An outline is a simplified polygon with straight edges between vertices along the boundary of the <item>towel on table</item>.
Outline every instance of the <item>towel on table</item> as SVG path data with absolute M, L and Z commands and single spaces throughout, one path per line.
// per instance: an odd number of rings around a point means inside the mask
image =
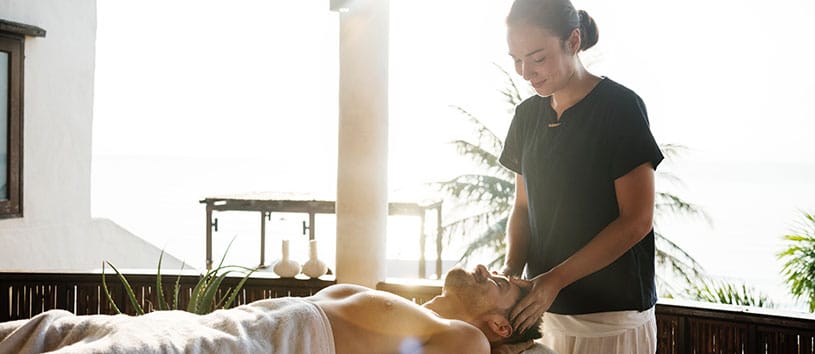
M 536 342 L 529 348 L 523 351 L 522 354 L 557 354 L 557 353 L 547 346 L 543 344 L 538 341 L 534 341 Z
M 206 315 L 197 315 L 181 311 L 156 311 L 140 316 L 116 315 L 93 315 L 77 316 L 63 310 L 49 310 L 30 319 L 0 323 L 0 354 L 15 353 L 217 353 L 303 353 L 335 354 L 334 341 L 330 324 L 324 312 L 316 305 L 302 298 L 289 297 L 262 300 L 227 310 L 218 310 Z

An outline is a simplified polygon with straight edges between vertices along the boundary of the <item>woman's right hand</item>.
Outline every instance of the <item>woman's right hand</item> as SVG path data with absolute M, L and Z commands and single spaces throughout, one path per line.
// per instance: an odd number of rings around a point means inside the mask
M 530 280 L 514 278 L 510 278 L 511 282 L 521 287 L 530 289 L 528 294 L 516 304 L 510 313 L 510 319 L 516 331 L 522 332 L 535 325 L 538 321 L 549 308 L 554 301 L 562 287 L 554 276 L 549 273 L 544 273 Z

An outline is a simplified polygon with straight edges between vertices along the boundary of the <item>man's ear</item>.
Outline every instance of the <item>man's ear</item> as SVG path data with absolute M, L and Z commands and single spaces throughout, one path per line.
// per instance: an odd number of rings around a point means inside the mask
M 486 316 L 487 326 L 494 334 L 503 339 L 510 337 L 513 333 L 512 325 L 509 320 L 505 317 L 501 315 L 495 314 L 490 314 Z

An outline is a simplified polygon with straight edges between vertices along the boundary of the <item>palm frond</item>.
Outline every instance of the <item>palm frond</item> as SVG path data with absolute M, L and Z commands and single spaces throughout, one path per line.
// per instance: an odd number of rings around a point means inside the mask
M 459 106 L 452 105 L 451 107 L 456 110 L 468 119 L 471 129 L 475 134 L 476 139 L 478 143 L 476 145 L 490 151 L 494 155 L 501 151 L 502 143 L 502 139 L 490 129 L 479 119 L 463 108 Z
M 493 205 L 509 203 L 514 197 L 514 183 L 504 178 L 487 175 L 475 174 L 466 174 L 457 176 L 451 180 L 445 182 L 439 183 L 438 187 L 454 198 L 465 199 L 470 203 L 488 203 Z
M 698 217 L 702 219 L 709 225 L 713 224 L 712 220 L 707 213 L 702 210 L 699 206 L 688 202 L 674 194 L 665 192 L 657 191 L 655 195 L 655 219 L 678 216 L 685 216 Z
M 787 241 L 786 247 L 777 254 L 778 259 L 783 260 L 782 273 L 792 295 L 797 299 L 804 299 L 808 302 L 810 312 L 815 312 L 815 214 L 802 213 L 802 217 L 797 223 L 797 227 L 793 230 L 793 234 L 783 236 L 784 240 Z
M 736 284 L 729 282 L 718 280 L 707 280 L 700 283 L 696 284 L 690 289 L 689 294 L 692 299 L 699 301 L 745 306 L 765 307 L 769 308 L 774 307 L 768 296 L 764 294 L 752 287 L 749 287 L 745 284 Z
M 510 175 L 510 171 L 506 169 L 500 164 L 498 155 L 478 145 L 466 140 L 456 140 L 451 142 L 459 154 L 469 159 L 474 162 L 486 171 L 492 174 L 505 177 Z

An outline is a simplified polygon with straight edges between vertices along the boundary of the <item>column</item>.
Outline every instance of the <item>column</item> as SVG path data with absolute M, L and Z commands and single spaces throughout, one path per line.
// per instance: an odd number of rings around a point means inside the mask
M 336 251 L 336 280 L 341 283 L 351 283 L 372 287 L 385 278 L 385 243 L 387 216 L 388 90 L 388 34 L 389 12 L 388 0 L 353 0 L 344 2 L 345 9 L 340 12 L 339 118 L 337 191 L 336 202 L 337 234 Z

